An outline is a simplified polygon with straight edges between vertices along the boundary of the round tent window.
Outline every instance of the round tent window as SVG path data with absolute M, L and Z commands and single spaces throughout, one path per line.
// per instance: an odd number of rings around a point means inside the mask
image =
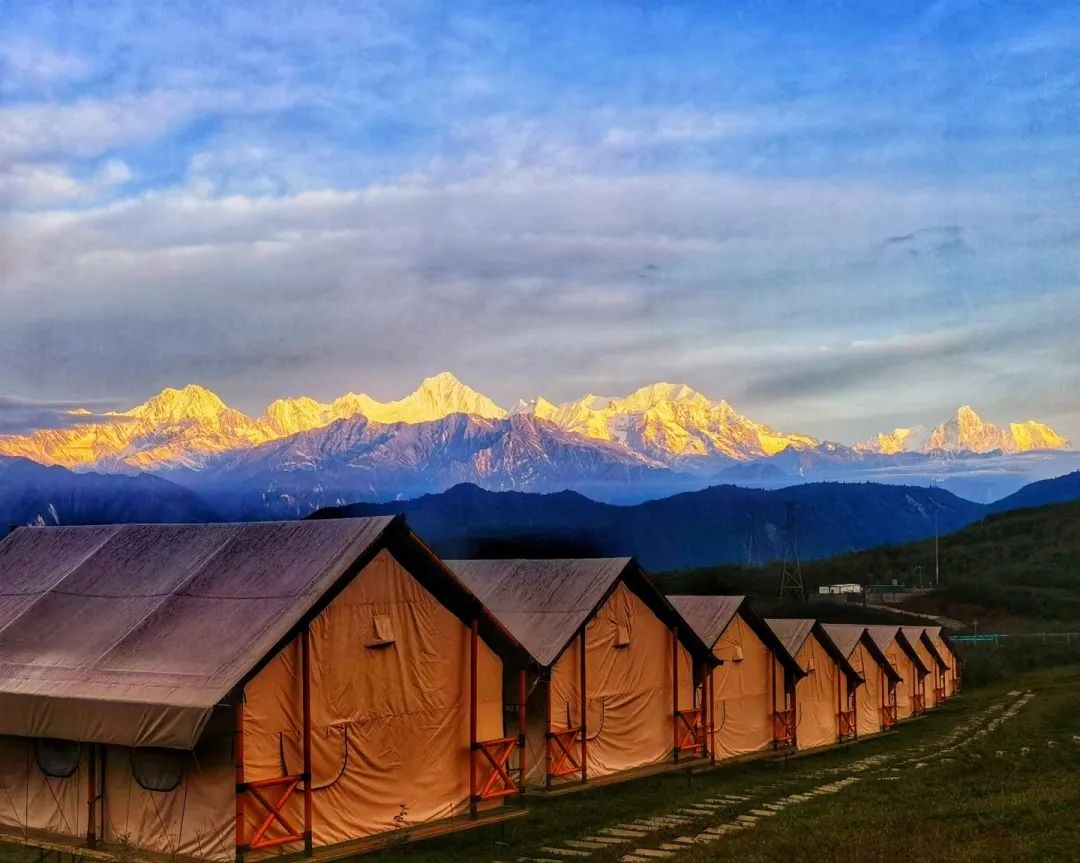
M 58 739 L 44 738 L 35 740 L 34 744 L 35 758 L 38 766 L 45 775 L 56 778 L 67 778 L 73 775 L 79 767 L 79 744 L 74 741 Z
M 136 748 L 131 751 L 131 765 L 133 777 L 140 786 L 148 791 L 168 792 L 176 789 L 182 781 L 188 755 L 187 751 L 161 748 Z

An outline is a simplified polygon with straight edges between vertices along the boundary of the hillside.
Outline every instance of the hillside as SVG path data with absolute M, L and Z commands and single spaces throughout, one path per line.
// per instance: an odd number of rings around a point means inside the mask
M 1080 622 L 1080 501 L 991 515 L 939 540 L 941 583 L 939 590 L 903 603 L 908 610 L 939 614 L 969 623 L 979 619 L 980 629 L 1003 628 L 1010 630 L 1068 628 Z M 932 539 L 880 548 L 804 563 L 802 571 L 808 591 L 816 591 L 819 583 L 859 583 L 920 585 L 916 567 L 923 566 L 922 581 L 929 587 L 934 576 L 934 543 Z M 766 596 L 774 595 L 780 582 L 780 568 L 775 565 L 748 571 L 739 567 L 712 567 L 663 575 L 663 587 L 670 592 L 715 592 L 737 589 Z
M 33 524 L 51 525 L 58 524 L 200 522 L 217 520 L 218 516 L 204 500 L 190 490 L 156 477 L 146 475 L 128 476 L 74 473 L 61 467 L 45 467 L 27 459 L 0 457 L 0 536 L 6 535 L 10 526 Z
M 953 531 L 984 515 L 983 507 L 939 489 L 869 484 L 817 483 L 770 491 L 729 486 L 718 486 L 630 506 L 602 504 L 570 491 L 547 495 L 487 491 L 464 483 L 442 494 L 380 504 L 358 504 L 321 510 L 315 518 L 405 513 L 411 525 L 444 557 L 497 556 L 634 555 L 649 569 L 661 570 L 743 560 L 751 517 L 755 526 L 762 560 L 782 556 L 788 503 L 795 505 L 796 532 L 801 554 L 807 560 L 882 544 L 908 541 L 933 534 L 935 512 L 941 531 Z

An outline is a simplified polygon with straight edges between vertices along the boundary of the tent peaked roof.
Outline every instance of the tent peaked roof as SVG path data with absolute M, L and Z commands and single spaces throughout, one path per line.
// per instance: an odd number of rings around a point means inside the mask
M 823 624 L 823 628 L 842 653 L 849 658 L 859 643 L 863 644 L 875 662 L 882 667 L 888 677 L 896 681 L 901 679 L 900 675 L 888 660 L 882 649 L 872 637 L 865 626 L 858 624 Z
M 792 655 L 773 629 L 754 611 L 745 596 L 685 595 L 672 595 L 667 598 L 679 613 L 708 646 L 714 646 L 736 615 L 741 615 L 758 637 L 774 654 L 784 667 L 799 676 L 803 673 Z
M 841 650 L 825 630 L 821 623 L 814 619 L 780 619 L 772 618 L 765 621 L 773 629 L 790 654 L 794 657 L 810 635 L 817 638 L 825 650 L 847 677 L 854 681 L 862 682 L 862 677 L 852 666 L 846 653 Z
M 779 619 L 771 618 L 766 621 L 776 634 L 791 655 L 796 655 L 803 644 L 814 628 L 815 620 L 811 619 Z
M 866 627 L 858 624 L 823 624 L 824 629 L 840 650 L 845 656 L 849 656 L 856 647 L 866 631 Z
M 335 587 L 351 578 L 381 548 L 389 546 L 400 559 L 425 560 L 440 593 L 456 598 L 472 617 L 483 613 L 480 603 L 432 557 L 399 517 L 238 524 L 128 525 L 15 529 L 0 545 L 0 733 L 96 740 L 132 745 L 193 746 L 213 709 L 322 606 Z M 487 620 L 489 634 L 498 625 Z
M 900 627 L 892 625 L 872 625 L 865 628 L 876 645 L 883 651 L 887 650 L 888 646 L 895 640 L 900 631 Z
M 930 671 L 916 651 L 913 644 L 904 633 L 904 627 L 893 625 L 873 625 L 866 628 L 874 642 L 884 654 L 891 642 L 896 641 L 915 666 L 925 675 Z
M 625 579 L 630 587 L 668 624 L 678 626 L 682 619 L 668 601 L 651 583 L 631 557 L 616 558 L 471 560 L 446 561 L 447 565 L 519 642 L 539 665 L 545 667 L 552 665 L 581 628 L 607 597 L 620 579 Z M 680 639 L 698 656 L 711 656 L 711 649 L 686 625 L 679 632 Z
M 712 645 L 719 639 L 746 600 L 745 596 L 723 596 L 677 595 L 668 597 L 669 601 L 707 644 Z
M 926 648 L 935 662 L 940 668 L 944 669 L 948 667 L 948 663 L 941 655 L 934 644 L 927 628 L 921 627 L 901 627 L 905 636 L 913 646 L 920 643 Z

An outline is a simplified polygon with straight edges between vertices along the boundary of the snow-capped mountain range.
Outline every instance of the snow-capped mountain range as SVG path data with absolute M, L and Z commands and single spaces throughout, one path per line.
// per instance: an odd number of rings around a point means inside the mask
M 724 400 L 714 401 L 682 384 L 656 383 L 619 398 L 590 395 L 558 405 L 543 398 L 520 402 L 509 412 L 446 372 L 425 379 L 413 393 L 390 403 L 352 392 L 325 404 L 307 397 L 276 399 L 256 418 L 230 407 L 211 391 L 197 385 L 165 390 L 132 410 L 97 415 L 75 410 L 70 427 L 0 437 L 0 456 L 21 456 L 46 465 L 111 473 L 151 472 L 168 475 L 203 491 L 209 486 L 248 498 L 247 508 L 267 506 L 301 514 L 317 506 L 442 490 L 459 481 L 473 481 L 487 488 L 549 491 L 572 488 L 607 499 L 639 498 L 725 480 L 755 484 L 828 477 L 851 470 L 888 470 L 897 465 L 941 465 L 941 460 L 1068 449 L 1068 440 L 1034 419 L 1001 427 L 980 418 L 968 405 L 934 429 L 901 428 L 850 447 L 778 430 L 742 415 Z

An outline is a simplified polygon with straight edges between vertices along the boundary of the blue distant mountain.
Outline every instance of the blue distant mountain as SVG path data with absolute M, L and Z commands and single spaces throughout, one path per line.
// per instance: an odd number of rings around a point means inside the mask
M 46 467 L 24 458 L 0 458 L 0 536 L 6 535 L 11 526 L 72 524 L 197 522 L 218 520 L 217 512 L 193 491 L 160 478 L 147 475 L 128 476 L 91 473 L 78 474 L 61 467 Z
M 362 516 L 404 512 L 413 528 L 446 557 L 501 556 L 633 555 L 648 568 L 660 570 L 746 560 L 748 540 L 753 533 L 761 562 L 783 555 L 789 504 L 793 507 L 796 540 L 801 557 L 808 560 L 883 544 L 898 543 L 932 536 L 936 526 L 941 533 L 950 533 L 986 515 L 987 508 L 936 488 L 852 483 L 813 483 L 777 490 L 763 490 L 724 485 L 629 506 L 600 503 L 570 491 L 547 495 L 509 492 L 490 492 L 470 484 L 461 484 L 441 494 L 423 496 L 413 500 L 379 504 L 358 504 L 321 510 L 312 517 Z

